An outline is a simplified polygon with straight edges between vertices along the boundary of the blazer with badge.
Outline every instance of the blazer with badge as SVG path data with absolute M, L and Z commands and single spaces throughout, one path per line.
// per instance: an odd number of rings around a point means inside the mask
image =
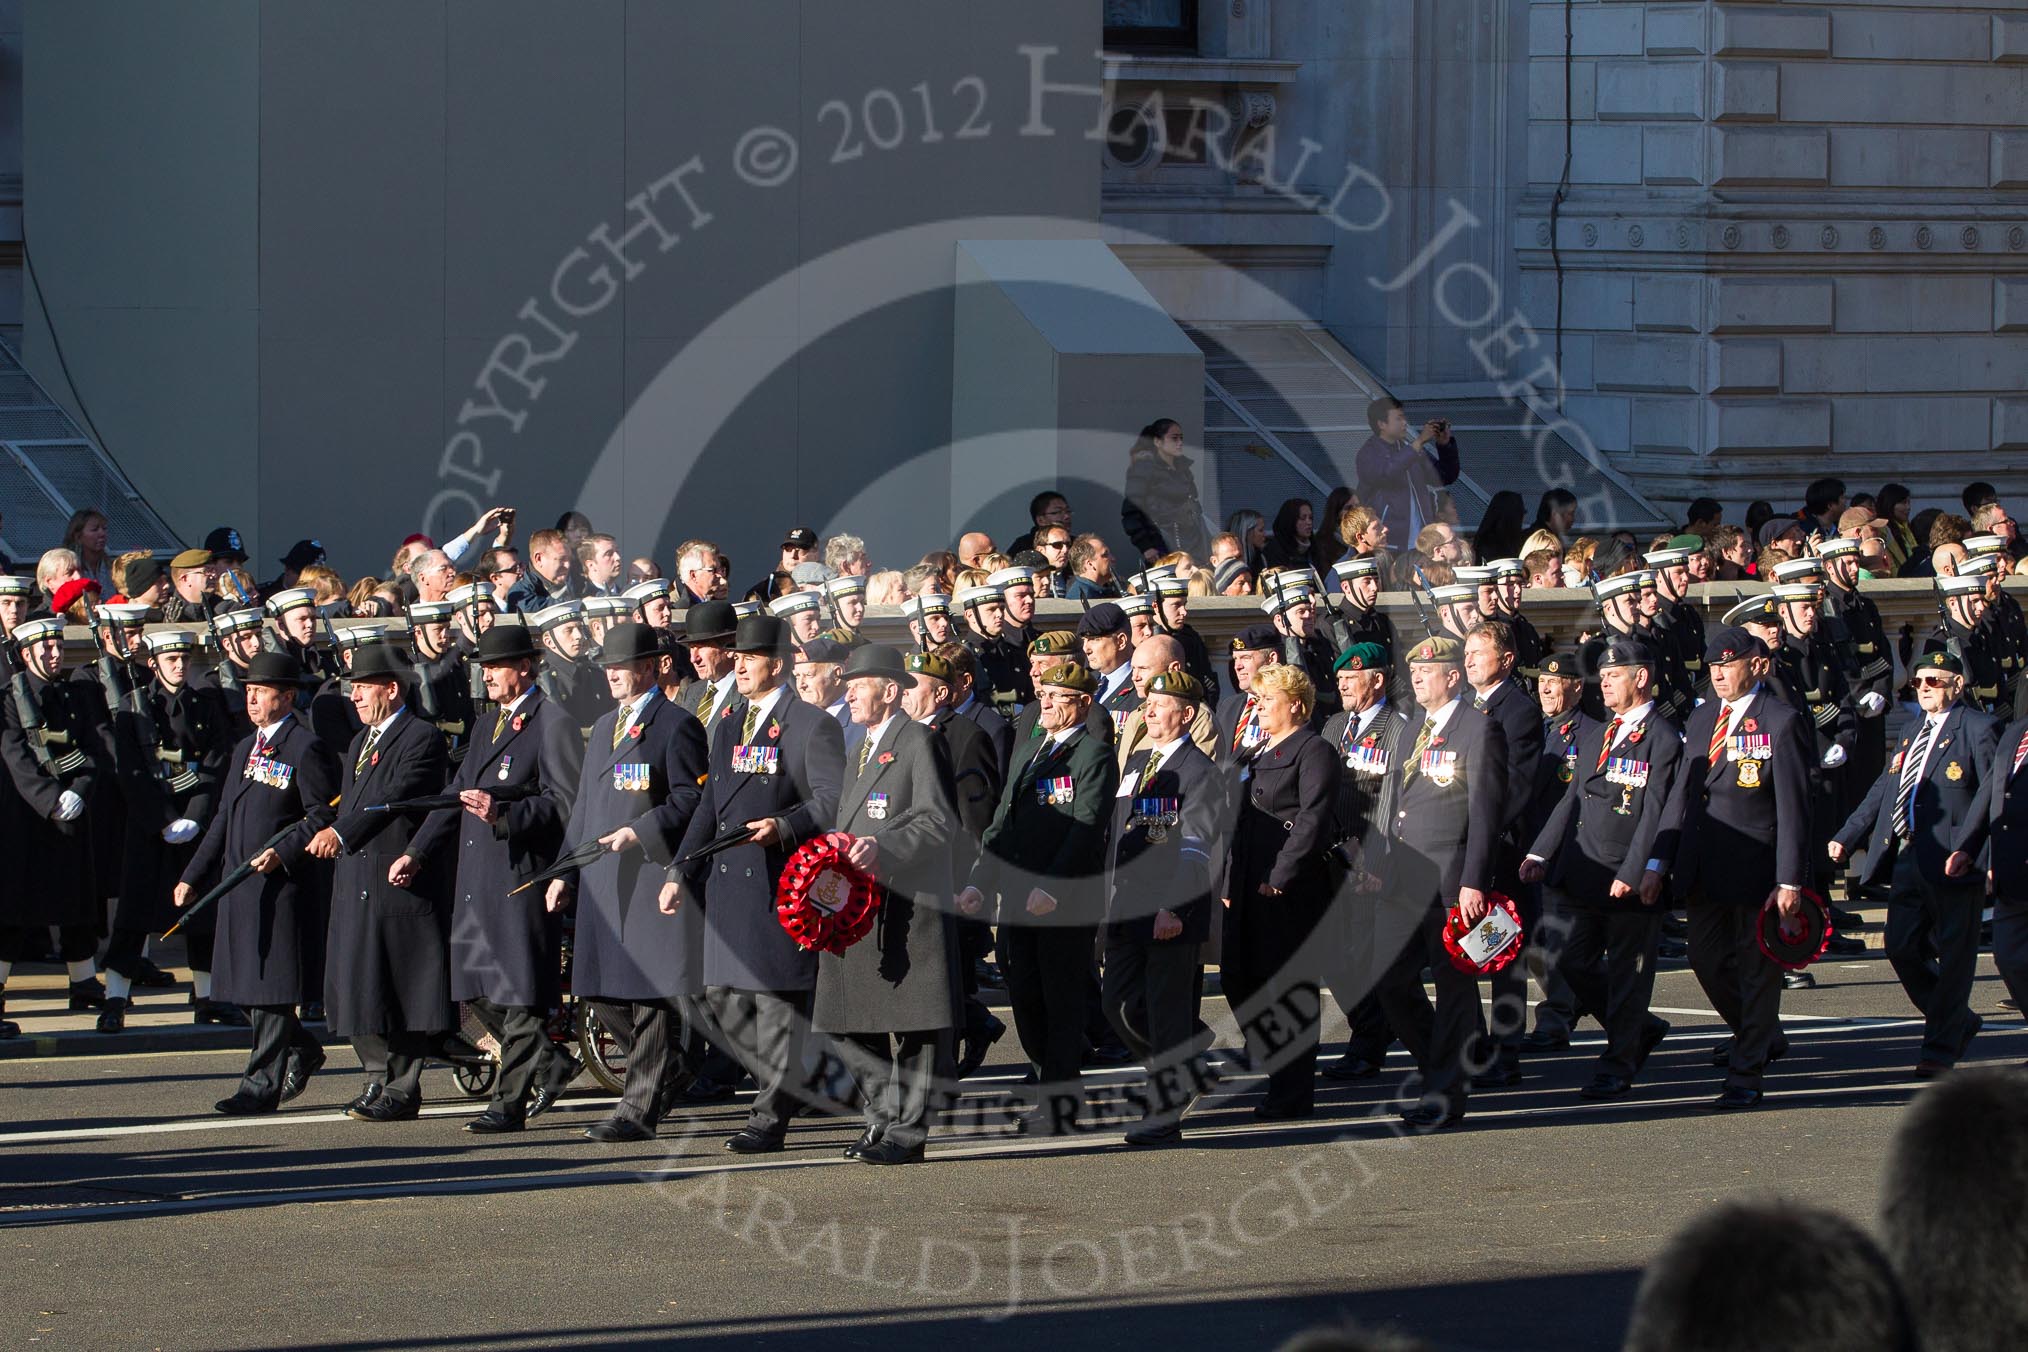
M 738 844 L 682 869 L 688 904 L 702 901 L 705 921 L 703 984 L 751 992 L 794 992 L 812 990 L 816 975 L 816 954 L 799 948 L 778 922 L 776 890 L 785 861 L 801 844 L 832 829 L 845 773 L 842 730 L 830 715 L 783 686 L 766 717 L 757 722 L 750 745 L 741 742 L 747 703 L 715 721 L 704 795 L 675 854 L 679 860 L 720 835 L 759 819 L 776 819 L 787 829 L 773 845 Z
M 1128 758 L 1113 805 L 1110 841 L 1106 859 L 1107 937 L 1152 944 L 1155 912 L 1166 908 L 1182 922 L 1183 932 L 1166 943 L 1204 943 L 1208 938 L 1223 847 L 1221 839 L 1226 800 L 1221 773 L 1213 760 L 1186 736 L 1174 754 L 1162 759 L 1151 778 L 1144 774 L 1153 749 L 1144 747 Z
M 1604 740 L 1610 725 L 1585 722 L 1576 735 L 1574 772 L 1566 790 L 1536 834 L 1528 852 L 1545 861 L 1545 881 L 1574 904 L 1590 908 L 1642 909 L 1637 895 L 1618 901 L 1611 899 L 1611 884 L 1618 880 L 1637 890 L 1654 852 L 1670 793 L 1683 757 L 1683 738 L 1676 725 L 1652 707 L 1639 723 L 1621 729 L 1617 745 L 1608 749 Z
M 537 687 L 528 691 L 518 711 L 502 724 L 499 710 L 482 717 L 448 793 L 533 788 L 531 795 L 501 804 L 492 825 L 458 805 L 433 812 L 417 831 L 407 853 L 419 861 L 432 859 L 453 837 L 457 840 L 451 942 L 453 999 L 484 998 L 498 1005 L 546 1010 L 558 1002 L 560 982 L 560 919 L 548 913 L 540 887 L 509 896 L 514 889 L 551 865 L 564 846 L 564 830 L 577 788 L 585 744 L 576 723 Z
M 1505 818 L 1508 766 L 1502 726 L 1461 699 L 1418 759 L 1410 756 L 1430 713 L 1417 705 L 1399 736 L 1394 811 L 1389 852 L 1391 900 L 1423 906 L 1434 900 L 1448 906 L 1465 885 L 1483 891 L 1492 888 L 1496 844 Z
M 333 821 L 333 800 L 338 796 L 340 767 L 300 714 L 292 714 L 274 728 L 264 755 L 255 757 L 258 735 L 243 739 L 235 748 L 217 811 L 181 878 L 201 894 L 224 874 L 254 856 L 269 839 L 293 823 L 296 827 L 275 847 L 282 866 L 270 875 L 253 874 L 215 903 L 218 912 L 213 961 L 213 999 L 251 1006 L 289 1005 L 321 999 L 329 869 L 306 851 L 311 836 Z
M 957 816 L 950 748 L 944 737 L 897 711 L 861 771 L 854 761 L 838 803 L 837 830 L 876 841 L 878 852 L 872 871 L 881 896 L 872 931 L 841 954 L 819 954 L 812 1026 L 828 1033 L 904 1033 L 955 1027 L 959 994 L 957 931 L 950 909 L 953 886 L 953 843 L 963 832 Z
M 1953 849 L 1978 857 L 1992 845 L 1985 863 L 1991 874 L 1994 897 L 2015 902 L 2028 901 L 2028 836 L 2028 758 L 2024 758 L 2019 771 L 2015 769 L 2016 758 L 2028 744 L 2028 717 L 2011 722 L 1999 735 L 1992 760 L 1981 771 L 1978 801 L 1958 832 Z
M 669 701 L 658 690 L 650 693 L 616 747 L 613 736 L 620 709 L 612 705 L 592 724 L 566 837 L 573 848 L 629 825 L 637 832 L 640 848 L 605 854 L 564 876 L 575 888 L 572 993 L 621 1001 L 663 1000 L 702 994 L 703 917 L 698 907 L 679 906 L 674 916 L 661 913 L 658 898 L 669 865 L 700 801 L 709 758 L 702 726 L 693 714 Z
M 343 847 L 333 865 L 324 998 L 330 1030 L 344 1035 L 446 1030 L 457 1023 L 449 991 L 447 860 L 425 865 L 406 888 L 389 882 L 390 868 L 409 851 L 410 842 L 423 817 L 363 809 L 392 801 L 440 794 L 451 773 L 447 743 L 435 727 L 404 707 L 369 753 L 365 750 L 371 730 L 358 732 L 340 761 L 342 791 L 333 826 Z
M 1578 742 L 1587 729 L 1602 729 L 1604 725 L 1598 723 L 1577 707 L 1544 721 L 1542 750 L 1537 769 L 1533 801 L 1523 829 L 1523 839 L 1532 841 L 1539 837 L 1542 827 L 1564 798 L 1569 785 L 1575 777 L 1579 761 Z M 1666 785 L 1662 797 L 1666 801 Z
M 1047 740 L 1009 773 L 996 814 L 981 841 L 981 852 L 970 882 L 989 898 L 1001 897 L 1000 923 L 1017 925 L 1030 921 L 1025 904 L 1030 889 L 1040 889 L 1056 899 L 1057 909 L 1040 922 L 1055 925 L 1097 925 L 1103 918 L 1107 833 L 1119 774 L 1109 743 L 1081 725 L 1063 743 Z
M 1682 762 L 1654 849 L 1656 858 L 1671 866 L 1671 884 L 1677 896 L 1759 908 L 1774 885 L 1807 885 L 1811 866 L 1811 767 L 1817 763 L 1810 720 L 1763 683 L 1747 700 L 1743 710 L 1733 717 L 1729 738 L 1715 760 L 1707 753 L 1724 703 L 1713 698 L 1694 710 L 1685 729 Z
M 1959 703 L 1947 710 L 1934 737 L 1910 803 L 1915 828 L 1908 839 L 1923 877 L 1934 884 L 1947 882 L 1943 867 L 1966 823 L 1981 809 L 1981 789 L 2001 740 L 2000 720 Z M 1833 838 L 1849 851 L 1866 850 L 1866 862 L 1860 881 L 1868 885 L 1889 883 L 1900 842 L 1895 832 L 1901 773 L 1924 723 L 1918 721 L 1903 735 L 1886 768 Z M 1977 881 L 1969 875 L 1960 884 Z

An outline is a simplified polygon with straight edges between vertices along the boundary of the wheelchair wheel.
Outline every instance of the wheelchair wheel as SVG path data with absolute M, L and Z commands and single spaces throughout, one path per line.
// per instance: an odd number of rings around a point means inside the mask
M 623 1091 L 626 1072 L 626 1059 L 608 1031 L 600 1023 L 590 1003 L 579 1003 L 578 1008 L 578 1049 L 585 1067 L 593 1080 L 609 1093 L 617 1094 Z
M 478 1099 L 489 1097 L 498 1074 L 498 1063 L 490 1057 L 480 1061 L 453 1063 L 451 1067 L 454 1080 L 460 1091 L 468 1097 Z

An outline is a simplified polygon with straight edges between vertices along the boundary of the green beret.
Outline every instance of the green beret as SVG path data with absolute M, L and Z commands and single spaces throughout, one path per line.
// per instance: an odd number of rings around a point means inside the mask
M 1455 665 L 1462 663 L 1462 647 L 1455 639 L 1433 636 L 1425 639 L 1411 650 L 1408 656 L 1409 663 L 1437 663 Z
M 1333 666 L 1333 673 L 1349 670 L 1354 671 L 1383 670 L 1389 665 L 1386 651 L 1381 645 L 1371 642 L 1361 642 L 1350 645 L 1337 658 Z
M 1074 661 L 1066 661 L 1049 668 L 1035 683 L 1037 687 L 1056 687 L 1087 695 L 1093 695 L 1098 688 L 1097 681 L 1083 665 Z
M 1167 695 L 1194 703 L 1202 703 L 1205 698 L 1204 688 L 1196 678 L 1186 671 L 1167 671 L 1156 674 L 1149 682 L 1147 693 Z
M 1914 671 L 1937 670 L 1959 675 L 1963 674 L 1962 664 L 1958 658 L 1947 650 L 1941 648 L 1922 654 L 1914 663 Z
M 1076 638 L 1071 631 L 1058 630 L 1043 632 L 1030 642 L 1027 649 L 1028 654 L 1032 656 L 1055 656 L 1076 651 Z
M 906 670 L 912 675 L 923 675 L 949 683 L 953 677 L 953 670 L 948 660 L 932 652 L 915 652 L 907 655 L 905 662 Z

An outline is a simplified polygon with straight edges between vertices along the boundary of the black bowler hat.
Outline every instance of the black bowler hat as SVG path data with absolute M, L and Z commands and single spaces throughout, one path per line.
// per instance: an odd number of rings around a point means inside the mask
M 888 645 L 869 644 L 852 651 L 840 674 L 845 681 L 863 677 L 874 677 L 891 680 L 903 685 L 910 685 L 912 681 L 903 658 L 898 650 Z
M 688 608 L 684 617 L 684 638 L 687 643 L 719 646 L 734 636 L 738 620 L 734 607 L 728 602 L 714 600 L 701 602 Z
M 386 641 L 375 641 L 362 645 L 354 650 L 348 675 L 353 680 L 379 678 L 405 681 L 413 675 L 413 670 L 397 648 Z
M 735 633 L 733 649 L 736 653 L 755 654 L 771 657 L 785 657 L 789 648 L 787 627 L 780 619 L 765 615 L 752 615 L 739 619 Z
M 663 651 L 661 637 L 658 631 L 638 622 L 627 622 L 613 627 L 607 632 L 599 662 L 601 666 L 613 666 L 660 657 Z
M 475 660 L 482 665 L 537 658 L 539 654 L 534 637 L 525 625 L 500 623 L 482 633 L 477 645 Z
M 303 685 L 305 678 L 304 670 L 296 658 L 286 653 L 273 651 L 262 651 L 251 658 L 241 679 L 242 685 L 259 685 L 294 688 Z

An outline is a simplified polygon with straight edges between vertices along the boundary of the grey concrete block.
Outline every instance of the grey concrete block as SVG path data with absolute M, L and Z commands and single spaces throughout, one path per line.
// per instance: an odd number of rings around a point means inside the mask
M 1791 393 L 1877 392 L 1925 395 L 1959 393 L 2011 394 L 2020 388 L 2020 373 L 2028 368 L 2028 337 L 1957 335 L 1797 337 L 1786 341 L 1784 363 L 1784 389 Z
M 1926 398 L 1897 395 L 1832 398 L 1832 449 L 1854 452 L 1927 448 L 1985 448 L 1991 428 L 1991 400 L 1984 398 Z
M 2004 397 L 1993 400 L 1991 444 L 1994 449 L 2019 450 L 2028 449 L 2028 397 Z
M 1564 64 L 1559 57 L 1552 59 L 1536 59 L 1529 63 L 1529 115 L 1531 119 L 1560 121 L 1563 117 L 1564 85 Z M 1570 73 L 1572 103 L 1577 120 L 1589 120 L 1593 115 L 1597 61 L 1579 60 L 1571 62 Z
M 1717 340 L 1710 344 L 1711 393 L 1733 395 L 1777 394 L 1782 388 L 1782 343 L 1778 340 Z
M 1747 55 L 1814 56 L 1827 54 L 1830 49 L 1830 14 L 1824 10 L 1798 10 L 1789 5 L 1715 5 L 1713 53 L 1722 56 Z
M 1594 379 L 1598 390 L 1664 393 L 1695 393 L 1701 368 L 1700 339 L 1693 337 L 1613 336 L 1594 340 Z
M 1834 278 L 1836 327 L 1839 333 L 1895 333 L 1988 332 L 1993 318 L 1992 287 L 1985 276 L 1919 275 L 1853 275 Z
M 1642 331 L 1695 333 L 1700 329 L 1706 287 L 1701 277 L 1689 273 L 1639 276 L 1634 283 L 1634 327 Z
M 2028 278 L 1998 277 L 1992 281 L 1992 327 L 1995 332 L 2010 333 L 2028 333 Z
M 1648 56 L 1702 55 L 1705 42 L 1705 5 L 1654 5 L 1646 9 L 1644 32 L 1644 47 Z
M 1722 278 L 1716 282 L 1711 330 L 1714 334 L 1768 332 L 1806 332 L 1830 330 L 1835 312 L 1834 287 L 1831 278 L 1788 279 Z
M 1697 120 L 1703 113 L 1703 70 L 1701 62 L 1643 60 L 1639 61 L 1600 61 L 1597 68 L 1596 115 L 1601 119 L 1666 120 Z
M 1935 188 L 1987 186 L 1990 164 L 1988 133 L 1981 129 L 1936 129 L 1839 127 L 1830 129 L 1830 182 L 1839 187 Z
M 1634 401 L 1631 410 L 1630 449 L 1635 451 L 1694 452 L 1700 448 L 1702 419 L 1700 400 L 1678 398 L 1645 398 Z
M 2028 188 L 2028 132 L 1996 132 L 1991 133 L 1988 164 L 1988 186 L 1996 188 Z
M 1578 5 L 1572 15 L 1572 51 L 1575 56 L 1638 56 L 1643 50 L 1643 17 L 1640 5 Z M 1529 52 L 1560 57 L 1565 49 L 1563 4 L 1535 4 L 1530 8 Z
M 1779 66 L 1770 62 L 1714 62 L 1712 69 L 1712 111 L 1715 122 L 1774 121 L 1779 116 Z
M 1651 185 L 1694 186 L 1704 182 L 1706 136 L 1701 126 L 1647 127 L 1643 129 L 1642 148 L 1642 180 Z
M 1826 130 L 1814 128 L 1714 128 L 1714 186 L 1822 186 L 1828 182 L 1828 138 Z
M 1987 61 L 1992 39 L 1987 15 L 1972 13 L 1933 13 L 1917 16 L 1895 11 L 1842 9 L 1832 12 L 1831 55 L 1839 59 L 1895 61 Z
M 1966 67 L 1913 65 L 1897 67 L 1890 78 L 1871 78 L 1844 65 L 1788 61 L 1782 67 L 1782 113 L 1789 122 L 1871 124 L 1910 124 L 2015 127 L 2028 124 L 2028 81 L 2020 70 L 2004 66 Z
M 1995 14 L 1991 16 L 1989 53 L 1991 61 L 2006 63 L 2028 63 L 2028 16 Z
M 1829 449 L 1831 434 L 1831 402 L 1823 399 L 1745 400 L 1724 399 L 1715 401 L 1714 450 L 1776 450 L 1821 451 Z

